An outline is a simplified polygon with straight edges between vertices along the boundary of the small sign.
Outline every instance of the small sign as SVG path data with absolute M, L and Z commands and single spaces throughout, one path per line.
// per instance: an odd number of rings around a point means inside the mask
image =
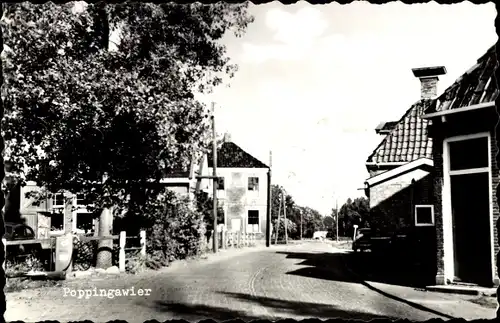
M 60 271 L 69 270 L 71 257 L 73 250 L 73 237 L 71 233 L 69 233 L 64 235 L 56 237 L 55 264 L 55 271 Z

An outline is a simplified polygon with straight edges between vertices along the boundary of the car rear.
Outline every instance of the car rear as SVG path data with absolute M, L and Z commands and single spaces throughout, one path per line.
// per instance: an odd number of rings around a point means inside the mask
M 352 247 L 354 251 L 359 251 L 357 250 L 363 251 L 367 249 L 371 249 L 372 245 L 371 238 L 371 230 L 367 228 L 364 228 L 357 230 L 356 234 Z

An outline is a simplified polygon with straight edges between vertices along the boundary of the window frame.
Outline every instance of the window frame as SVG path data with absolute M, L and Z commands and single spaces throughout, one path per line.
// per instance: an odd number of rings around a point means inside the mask
M 416 227 L 434 226 L 435 224 L 434 209 L 434 205 L 430 204 L 419 204 L 415 206 L 414 214 L 415 216 L 414 222 Z M 419 223 L 417 213 L 418 215 L 418 209 L 422 209 L 425 208 L 430 208 L 431 212 L 431 223 Z
M 260 214 L 259 210 L 248 210 L 247 213 L 247 217 L 246 222 L 247 232 L 257 233 L 260 232 L 261 228 L 260 218 Z M 249 223 L 251 218 L 250 215 L 251 213 L 255 212 L 257 216 L 252 218 L 257 220 L 257 223 Z M 257 228 L 255 231 L 255 226 L 257 226 Z M 253 228 L 250 230 L 248 230 L 248 228 Z
M 259 192 L 259 177 L 257 176 L 249 176 L 247 182 L 247 191 L 255 192 Z M 254 180 L 252 179 L 256 180 L 255 182 L 251 183 L 251 180 Z M 251 189 L 251 185 L 252 183 L 252 187 Z
M 50 216 L 50 226 L 49 233 L 52 234 L 60 234 L 65 232 L 66 225 L 68 225 L 65 222 L 65 216 L 64 211 L 59 210 L 62 208 L 58 207 L 56 212 L 52 212 L 52 213 Z M 52 219 L 54 215 L 58 216 L 62 216 L 62 229 L 53 230 Z
M 480 134 L 462 138 L 462 136 L 456 138 L 449 138 L 446 142 L 447 146 L 448 170 L 450 175 L 455 175 L 470 174 L 474 173 L 483 172 L 489 170 L 489 156 L 491 148 L 489 138 L 487 135 Z M 486 154 L 485 158 L 486 166 L 474 167 L 467 167 L 456 169 L 452 169 L 452 165 L 455 158 L 453 158 L 453 151 L 464 151 L 457 149 L 452 149 L 452 146 L 457 145 L 463 144 L 464 142 L 468 142 L 476 140 L 486 139 L 486 146 L 486 150 L 481 152 Z
M 78 193 L 78 194 L 75 194 L 75 206 L 80 207 L 85 207 L 89 205 L 91 205 L 90 204 L 87 199 L 87 197 L 86 195 L 82 193 Z M 79 195 L 82 196 L 83 196 L 83 198 L 79 198 Z M 81 201 L 84 203 L 79 203 L 79 201 Z
M 60 193 L 53 193 L 52 200 L 52 208 L 56 208 L 57 209 L 66 207 L 65 206 L 65 197 L 63 192 L 58 192 Z M 57 196 L 61 196 L 62 194 L 62 198 L 63 202 L 62 204 L 56 204 L 57 198 Z
M 225 177 L 221 176 L 220 176 L 216 179 L 217 183 L 217 191 L 225 191 Z M 220 183 L 222 182 L 222 189 Z

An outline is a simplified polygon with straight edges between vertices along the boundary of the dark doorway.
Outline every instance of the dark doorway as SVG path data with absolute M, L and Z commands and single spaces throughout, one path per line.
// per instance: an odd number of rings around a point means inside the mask
M 450 176 L 451 182 L 451 197 L 454 253 L 455 278 L 459 281 L 487 286 L 492 284 L 491 242 L 489 204 L 489 174 L 486 172 L 479 173 L 455 175 Z

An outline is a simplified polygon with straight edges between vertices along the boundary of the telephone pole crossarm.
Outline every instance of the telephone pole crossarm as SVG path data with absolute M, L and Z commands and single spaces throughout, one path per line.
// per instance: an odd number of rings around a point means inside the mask
M 219 179 L 223 177 L 217 176 L 196 176 L 196 179 Z

